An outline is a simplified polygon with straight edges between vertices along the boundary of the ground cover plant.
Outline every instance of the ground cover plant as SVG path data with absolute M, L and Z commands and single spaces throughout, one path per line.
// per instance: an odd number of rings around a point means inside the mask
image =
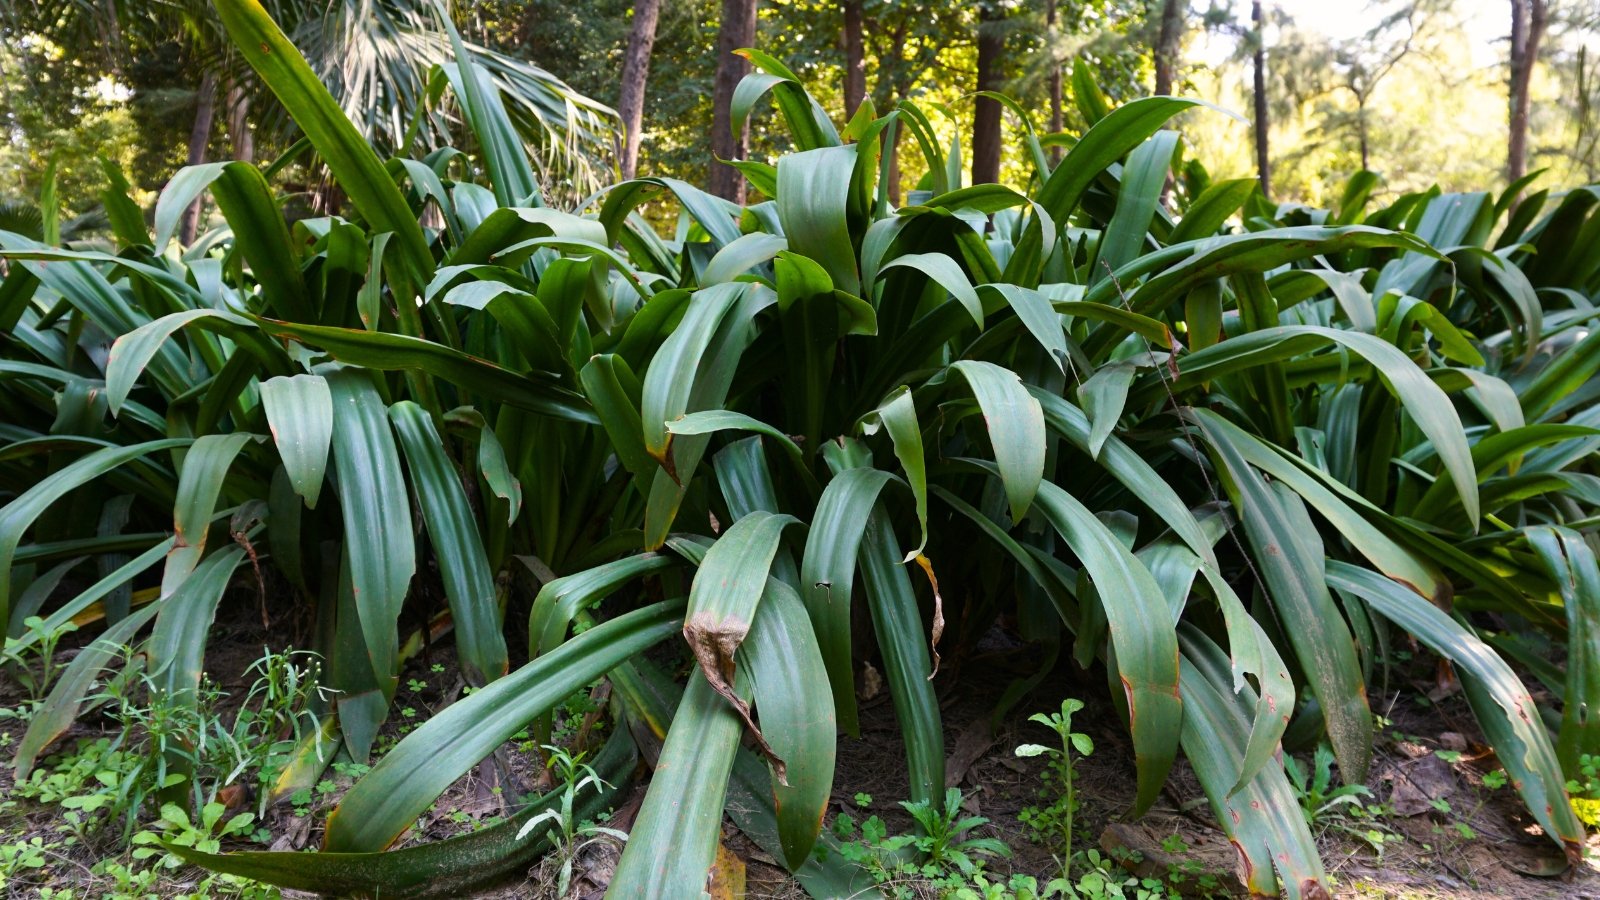
M 570 211 L 550 208 L 491 81 L 471 62 L 439 70 L 460 116 L 459 147 L 385 161 L 372 151 L 261 6 L 246 0 L 216 4 L 234 45 L 306 136 L 276 164 L 210 163 L 181 170 L 157 201 L 151 230 L 108 172 L 109 249 L 65 243 L 46 203 L 40 240 L 1 231 L 0 611 L 8 672 L 24 687 L 14 779 L 45 791 L 41 761 L 86 713 L 125 717 L 131 747 L 99 746 L 67 795 L 86 834 L 113 826 L 162 863 L 203 865 L 212 891 L 281 888 L 390 897 L 459 892 L 535 862 L 612 835 L 599 819 L 649 774 L 608 889 L 613 897 L 696 897 L 721 870 L 724 815 L 818 898 L 889 892 L 907 871 L 993 896 L 1074 891 L 1072 758 L 1089 753 L 1066 706 L 1057 720 L 1062 798 L 1040 800 L 1035 827 L 1064 852 L 1059 885 L 989 884 L 982 864 L 999 853 L 950 788 L 936 672 L 961 665 L 997 626 L 1042 649 L 1035 669 L 998 700 L 997 720 L 1067 659 L 1100 675 L 1132 749 L 1135 817 L 1155 803 L 1181 755 L 1197 780 L 1253 894 L 1316 898 L 1331 885 L 1313 831 L 1365 782 L 1378 726 L 1368 698 L 1404 645 L 1437 659 L 1440 690 L 1461 692 L 1510 787 L 1566 866 L 1580 864 L 1586 835 L 1568 788 L 1586 793 L 1599 747 L 1598 520 L 1600 189 L 1408 194 L 1377 208 L 1370 172 L 1355 177 L 1335 210 L 1268 204 L 1252 180 L 1211 181 L 1168 124 L 1196 102 L 1155 96 L 1112 107 L 1080 70 L 1081 135 L 1041 134 L 1024 108 L 1008 106 L 1033 173 L 1027 188 L 962 184 L 962 146 L 941 144 L 926 111 L 910 103 L 835 123 L 782 63 L 757 51 L 734 100 L 735 125 L 769 104 L 792 147 L 773 162 L 734 163 L 762 201 L 739 207 L 678 180 L 645 177 L 611 186 Z M 869 664 L 890 696 L 904 754 L 909 830 L 863 839 L 825 827 L 840 744 L 860 737 L 859 680 Z M 463 774 L 506 765 L 508 741 L 550 755 L 551 789 L 491 826 L 447 840 L 391 849 Z M 221 605 L 265 601 L 270 582 L 305 637 L 293 655 L 264 657 L 243 713 L 217 715 L 206 642 Z M 330 770 L 351 783 L 328 816 L 319 852 L 221 850 L 253 828 L 218 798 L 245 776 L 257 806 L 310 803 Z M 406 661 L 448 639 L 467 691 L 419 725 L 395 729 Z M 272 181 L 280 166 L 313 154 L 349 200 L 348 215 L 287 220 Z M 924 161 L 923 188 L 891 207 L 882 145 L 900 131 Z M 225 222 L 184 248 L 172 242 L 182 210 L 208 191 Z M 4 877 L 24 880 L 43 851 L 9 846 Z M 646 203 L 679 211 L 670 239 L 639 214 Z M 1537 705 L 1513 662 L 1557 702 Z M 1327 744 L 1309 765 L 1279 756 Z

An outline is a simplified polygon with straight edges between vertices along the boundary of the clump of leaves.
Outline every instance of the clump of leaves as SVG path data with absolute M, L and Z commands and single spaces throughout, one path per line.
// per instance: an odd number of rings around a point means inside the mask
M 560 806 L 546 809 L 523 824 L 516 835 L 519 840 L 524 839 L 544 822 L 553 821 L 555 825 L 554 849 L 547 859 L 558 863 L 557 890 L 555 896 L 566 897 L 571 884 L 574 864 L 585 848 L 599 841 L 612 840 L 625 844 L 628 836 L 625 832 L 589 821 L 580 821 L 573 810 L 579 794 L 587 788 L 597 790 L 609 786 L 585 760 L 586 752 L 572 753 L 558 746 L 546 744 L 545 749 L 549 755 L 549 769 L 560 786 Z
M 1333 769 L 1335 754 L 1326 742 L 1316 746 L 1309 768 L 1302 762 L 1286 755 L 1284 765 L 1289 781 L 1300 801 L 1302 814 L 1308 826 L 1315 832 L 1334 829 L 1365 842 L 1380 858 L 1386 846 L 1402 839 L 1397 834 L 1381 827 L 1381 819 L 1387 810 L 1382 805 L 1365 802 L 1373 797 L 1371 790 L 1364 784 L 1335 784 Z
M 1578 759 L 1578 777 L 1567 781 L 1566 786 L 1574 813 L 1586 824 L 1592 827 L 1600 824 L 1600 755 L 1581 754 Z M 1487 775 L 1484 783 L 1490 783 Z
M 959 892 L 987 882 L 982 877 L 986 857 L 1010 857 L 1011 849 L 998 839 L 965 835 L 990 821 L 986 816 L 962 816 L 963 794 L 956 788 L 948 788 L 941 802 L 900 802 L 918 825 L 917 832 L 890 836 L 883 820 L 874 814 L 861 823 L 858 833 L 854 819 L 841 814 L 834 822 L 835 835 L 842 840 L 838 853 L 872 873 L 879 885 L 892 885 L 896 897 L 913 896 L 901 883 L 908 880 L 929 882 L 943 893 L 964 896 Z M 858 805 L 866 806 L 872 798 L 857 794 Z M 971 894 L 987 898 L 990 893 Z

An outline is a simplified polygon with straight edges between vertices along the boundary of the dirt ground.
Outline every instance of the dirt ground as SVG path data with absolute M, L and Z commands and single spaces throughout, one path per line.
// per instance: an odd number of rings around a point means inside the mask
M 1374 709 L 1390 722 L 1376 742 L 1368 802 L 1389 804 L 1392 809 L 1372 824 L 1399 839 L 1385 840 L 1382 854 L 1336 825 L 1324 828 L 1318 838 L 1339 898 L 1600 898 L 1600 871 L 1590 864 L 1563 876 L 1554 846 L 1542 838 L 1510 788 L 1486 789 L 1482 775 L 1497 768 L 1460 697 L 1423 702 L 1432 683 L 1426 674 L 1411 684 L 1396 670 L 1391 692 L 1374 695 Z M 1026 720 L 1034 712 L 1058 710 L 1064 696 L 1086 702 L 1073 724 L 1093 737 L 1097 752 L 1079 762 L 1078 784 L 1082 805 L 1078 819 L 1104 848 L 1138 849 L 1150 866 L 1184 865 L 1236 886 L 1233 850 L 1211 819 L 1197 782 L 1181 760 L 1155 808 L 1135 822 L 1125 818 L 1134 796 L 1132 749 L 1098 673 L 1080 673 L 1068 659 L 1011 709 L 992 733 L 989 720 L 1008 685 L 1038 663 L 1039 655 L 1023 647 L 1001 647 L 943 671 L 936 682 L 945 723 L 948 781 L 967 794 L 966 810 L 991 820 L 982 830 L 1014 849 L 1012 858 L 993 860 L 991 871 L 1051 877 L 1057 865 L 1047 849 L 1031 843 L 1016 814 L 1037 800 L 1044 761 L 1015 757 L 1017 744 L 1054 739 L 1044 727 Z M 860 740 L 841 739 L 832 813 L 883 817 L 892 832 L 909 830 L 911 821 L 895 802 L 907 794 L 903 750 L 886 691 L 863 701 Z M 500 797 L 548 788 L 535 757 L 508 750 L 502 776 L 485 767 L 461 779 L 406 837 L 405 843 L 442 839 L 507 811 Z M 219 621 L 208 658 L 213 677 L 231 689 L 261 649 L 260 621 L 251 611 Z M 460 694 L 447 641 L 412 663 L 401 684 L 414 677 L 428 683 L 422 690 L 402 690 L 395 706 L 415 709 L 419 720 Z M 805 896 L 774 860 L 726 826 L 724 843 L 745 861 L 750 898 L 797 898 Z M 286 803 L 268 812 L 274 850 L 316 847 L 320 839 L 320 819 L 338 795 L 327 795 L 310 817 L 296 816 Z M 600 847 L 578 859 L 571 898 L 600 898 L 616 857 L 614 848 Z M 484 898 L 553 897 L 551 872 L 535 867 L 525 878 L 477 895 Z M 52 810 L 11 812 L 4 831 L 50 829 Z M 612 822 L 624 826 L 636 811 L 645 785 L 636 785 Z M 0 706 L 17 703 L 15 686 L 0 678 Z M 12 769 L 0 765 L 0 797 L 12 793 Z M 92 722 L 78 725 L 71 736 L 93 736 L 103 727 Z M 13 720 L 0 720 L 0 731 L 19 739 L 21 728 Z M 92 855 L 62 863 L 85 872 Z M 856 794 L 872 795 L 870 808 L 857 807 Z M 1593 838 L 1590 852 L 1600 856 L 1600 838 Z M 389 728 L 404 727 L 398 715 Z

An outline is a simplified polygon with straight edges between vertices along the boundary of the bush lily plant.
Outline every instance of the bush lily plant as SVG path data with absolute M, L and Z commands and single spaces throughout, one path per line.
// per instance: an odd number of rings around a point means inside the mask
M 725 812 L 817 896 L 844 896 L 867 885 L 820 834 L 839 741 L 858 735 L 855 660 L 879 658 L 902 736 L 912 804 L 937 805 L 944 795 L 943 726 L 932 677 L 1004 615 L 1048 660 L 1006 699 L 1047 677 L 1062 651 L 1103 670 L 1136 752 L 1137 813 L 1150 807 L 1182 751 L 1258 894 L 1320 895 L 1328 879 L 1276 751 L 1328 740 L 1345 783 L 1365 780 L 1375 731 L 1367 691 L 1401 633 L 1449 661 L 1487 738 L 1545 835 L 1573 862 L 1585 838 L 1562 787 L 1581 755 L 1600 752 L 1600 726 L 1582 712 L 1600 697 L 1600 577 L 1596 564 L 1600 256 L 1600 190 L 1406 195 L 1376 209 L 1370 172 L 1356 175 L 1335 211 L 1268 204 L 1247 180 L 1214 181 L 1194 162 L 1177 168 L 1173 118 L 1197 103 L 1156 96 L 1113 107 L 1080 76 L 1081 135 L 1038 135 L 1013 103 L 1031 168 L 1027 189 L 961 183 L 961 155 L 912 103 L 836 126 L 783 64 L 757 51 L 735 99 L 735 127 L 769 99 L 794 148 L 773 162 L 735 161 L 764 201 L 740 208 L 672 178 L 615 184 L 570 212 L 548 208 L 498 95 L 470 62 L 451 81 L 471 152 L 379 159 L 255 0 L 217 0 L 234 45 L 286 108 L 353 206 L 353 215 L 286 221 L 268 168 L 227 162 L 183 169 L 159 198 L 152 237 L 113 170 L 105 197 L 116 246 L 95 251 L 1 233 L 0 492 L 0 615 L 17 656 L 66 623 L 106 620 L 107 634 L 67 666 L 18 746 L 20 771 L 67 730 L 116 644 L 134 644 L 157 687 L 180 704 L 199 687 L 208 626 L 233 583 L 269 566 L 293 589 L 334 698 L 277 787 L 282 797 L 316 779 L 331 747 L 367 759 L 409 654 L 449 629 L 472 692 L 405 737 L 341 801 L 318 854 L 176 852 L 205 866 L 300 889 L 420 896 L 512 870 L 552 843 L 555 793 L 483 832 L 387 852 L 453 781 L 597 677 L 613 683 L 612 726 L 572 815 L 593 816 L 630 784 L 642 744 L 657 764 L 610 890 L 617 897 L 690 897 L 706 884 Z M 886 148 L 899 134 L 928 170 L 905 206 L 890 205 Z M 187 249 L 171 245 L 179 212 L 208 190 L 226 222 Z M 534 585 L 525 661 L 513 667 L 505 635 L 508 598 Z M 1548 722 L 1505 658 L 1520 660 L 1563 705 Z M 691 662 L 683 685 L 642 655 L 677 641 Z M 59 568 L 95 559 L 91 587 L 61 599 Z M 679 209 L 677 233 L 663 238 L 639 213 L 646 202 Z M 1568 648 L 1564 673 L 1532 648 L 1546 637 Z

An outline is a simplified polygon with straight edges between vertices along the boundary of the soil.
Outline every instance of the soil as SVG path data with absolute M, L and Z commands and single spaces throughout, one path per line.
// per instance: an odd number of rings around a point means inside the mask
M 1497 768 L 1459 695 L 1428 700 L 1431 671 L 1411 683 L 1396 670 L 1394 690 L 1374 695 L 1374 707 L 1389 723 L 1376 743 L 1369 789 L 1373 800 L 1393 807 L 1374 824 L 1399 839 L 1385 841 L 1382 854 L 1335 822 L 1322 827 L 1318 839 L 1339 898 L 1600 898 L 1600 871 L 1590 864 L 1565 873 L 1553 845 L 1542 837 L 1510 788 L 1488 789 L 1482 777 Z M 991 872 L 1035 874 L 1042 883 L 1057 871 L 1051 851 L 1032 842 L 1017 813 L 1037 800 L 1044 760 L 1017 758 L 1012 751 L 1020 743 L 1047 743 L 1054 735 L 1027 718 L 1034 712 L 1058 710 L 1063 697 L 1077 697 L 1087 704 L 1073 722 L 1094 739 L 1096 752 L 1078 762 L 1079 820 L 1110 857 L 1119 848 L 1139 851 L 1143 870 L 1160 876 L 1176 865 L 1213 876 L 1217 884 L 1237 886 L 1233 848 L 1214 825 L 1197 781 L 1181 760 L 1156 805 L 1138 821 L 1126 818 L 1134 796 L 1133 751 L 1099 674 L 1077 672 L 1065 653 L 1055 670 L 990 727 L 998 703 L 1014 679 L 1030 675 L 1043 655 L 1018 646 L 1002 646 L 948 667 L 936 681 L 944 720 L 950 784 L 963 790 L 967 812 L 989 818 L 981 831 L 1013 848 L 1013 857 L 992 861 Z M 831 814 L 883 817 L 892 833 L 911 830 L 911 820 L 895 801 L 907 795 L 903 750 L 886 691 L 862 699 L 860 739 L 841 739 Z M 403 840 L 405 844 L 444 838 L 509 812 L 501 798 L 549 787 L 537 757 L 506 747 L 499 766 L 484 766 L 459 780 Z M 226 689 L 242 695 L 246 671 L 270 634 L 284 640 L 282 628 L 264 630 L 253 602 L 240 602 L 219 618 L 207 657 L 210 674 Z M 398 695 L 395 709 L 413 709 L 416 716 L 393 715 L 387 728 L 393 737 L 458 696 L 461 688 L 447 640 L 411 662 L 400 683 L 416 677 L 428 686 Z M 775 861 L 726 825 L 724 844 L 743 861 L 749 898 L 800 898 L 806 896 Z M 340 793 L 321 797 L 311 816 L 297 816 L 288 803 L 269 810 L 265 822 L 276 850 L 318 846 L 322 819 Z M 616 848 L 601 841 L 576 858 L 570 898 L 600 898 L 618 857 Z M 483 898 L 554 897 L 554 871 L 536 865 L 524 878 L 476 895 Z M 12 841 L 19 832 L 50 834 L 57 809 L 0 812 L 0 830 Z M 67 882 L 95 861 L 90 847 L 51 863 Z M 644 793 L 644 784 L 636 785 L 612 822 L 625 827 Z M 15 720 L 0 720 L 0 746 L 14 747 L 23 730 Z M 105 723 L 91 720 L 76 725 L 69 740 L 104 733 Z M 18 687 L 0 678 L 0 707 L 19 703 Z M 12 794 L 12 768 L 0 765 L 0 797 Z M 1591 838 L 1590 855 L 1600 857 L 1600 838 Z M 857 806 L 857 794 L 872 795 L 868 808 Z

